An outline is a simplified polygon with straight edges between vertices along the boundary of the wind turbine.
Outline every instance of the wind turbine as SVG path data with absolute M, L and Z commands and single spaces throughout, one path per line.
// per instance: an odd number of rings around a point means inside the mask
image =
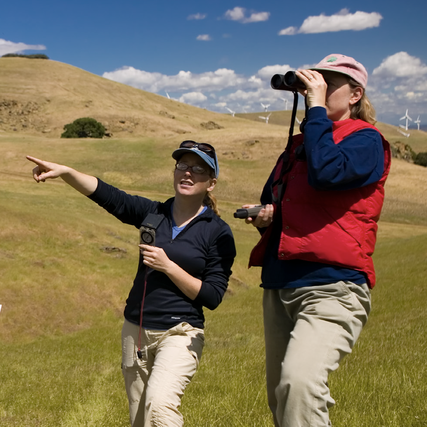
M 415 125 L 416 123 L 417 125 L 418 130 L 420 130 L 420 122 L 421 124 L 420 120 L 420 116 L 418 116 L 417 120 L 414 121 Z
M 406 120 L 406 124 L 405 127 L 401 125 L 399 126 L 406 130 L 408 130 L 408 125 L 410 120 L 411 121 L 413 120 L 409 117 L 408 113 L 408 109 L 406 109 L 406 112 L 404 116 L 399 119 L 402 120 Z
M 399 132 L 406 137 L 409 137 L 410 135 L 410 133 L 404 132 L 400 129 L 399 128 L 397 129 L 398 131 Z
M 167 91 L 165 91 L 166 94 L 168 99 L 170 99 L 170 97 Z
M 260 116 L 258 117 L 262 119 L 265 120 L 266 124 L 268 124 L 269 118 L 271 116 L 271 112 L 267 117 L 263 116 Z
M 235 117 L 235 112 L 230 109 L 227 107 L 225 108 L 231 113 L 232 117 Z
M 262 103 L 261 102 L 262 107 L 263 107 L 265 112 L 269 111 L 268 110 L 268 106 L 269 108 L 270 104 L 265 105 Z
M 289 109 L 288 108 L 288 99 L 284 98 L 279 98 L 282 99 L 285 103 L 285 110 Z

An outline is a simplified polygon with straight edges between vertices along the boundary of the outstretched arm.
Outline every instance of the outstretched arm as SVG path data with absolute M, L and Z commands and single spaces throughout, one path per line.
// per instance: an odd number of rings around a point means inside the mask
M 89 196 L 97 189 L 98 181 L 96 177 L 84 174 L 64 165 L 62 165 L 41 160 L 31 156 L 26 156 L 27 159 L 37 165 L 33 170 L 33 177 L 36 182 L 45 182 L 46 179 L 54 179 L 60 177 L 68 184 L 84 195 Z

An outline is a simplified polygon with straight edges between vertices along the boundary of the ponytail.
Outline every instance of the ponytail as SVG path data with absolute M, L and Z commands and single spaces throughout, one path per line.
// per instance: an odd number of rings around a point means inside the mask
M 216 215 L 220 217 L 219 209 L 218 208 L 217 204 L 217 200 L 215 196 L 210 192 L 207 192 L 203 201 L 203 203 L 204 205 L 209 207 L 213 210 Z

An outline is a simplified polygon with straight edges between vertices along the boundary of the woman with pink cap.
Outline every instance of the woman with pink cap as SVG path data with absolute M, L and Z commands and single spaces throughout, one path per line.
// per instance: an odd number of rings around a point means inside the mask
M 334 403 L 328 385 L 328 374 L 337 369 L 343 357 L 350 353 L 368 317 L 370 310 L 370 290 L 375 286 L 375 274 L 372 258 L 376 240 L 377 225 L 384 198 L 384 184 L 389 171 L 391 158 L 389 144 L 375 127 L 375 112 L 366 95 L 367 70 L 353 58 L 339 54 L 330 54 L 313 68 L 298 70 L 296 75 L 306 88 L 298 90 L 306 98 L 307 112 L 303 134 L 296 135 L 280 157 L 263 190 L 260 201 L 265 206 L 256 218 L 246 220 L 257 227 L 262 235 L 260 241 L 251 252 L 250 266 L 262 266 L 262 276 L 268 400 L 276 426 L 287 427 L 330 426 L 329 409 Z

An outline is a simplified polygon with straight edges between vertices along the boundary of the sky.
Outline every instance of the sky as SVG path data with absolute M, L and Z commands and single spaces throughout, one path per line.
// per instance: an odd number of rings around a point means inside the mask
M 101 0 L 9 0 L 0 6 L 0 56 L 9 53 L 33 54 L 43 53 L 53 60 L 69 64 L 103 77 L 205 109 L 226 114 L 291 109 L 292 92 L 273 90 L 270 85 L 271 76 L 293 70 L 313 66 L 329 54 L 342 54 L 353 57 L 364 65 L 368 72 L 367 94 L 376 109 L 378 121 L 406 127 L 406 119 L 400 120 L 407 112 L 409 129 L 427 125 L 427 2 L 419 0 L 392 2 L 388 0 L 351 1 L 309 0 L 302 2 L 289 1 L 167 0 L 157 1 Z M 304 102 L 300 97 L 299 108 L 304 108 Z

